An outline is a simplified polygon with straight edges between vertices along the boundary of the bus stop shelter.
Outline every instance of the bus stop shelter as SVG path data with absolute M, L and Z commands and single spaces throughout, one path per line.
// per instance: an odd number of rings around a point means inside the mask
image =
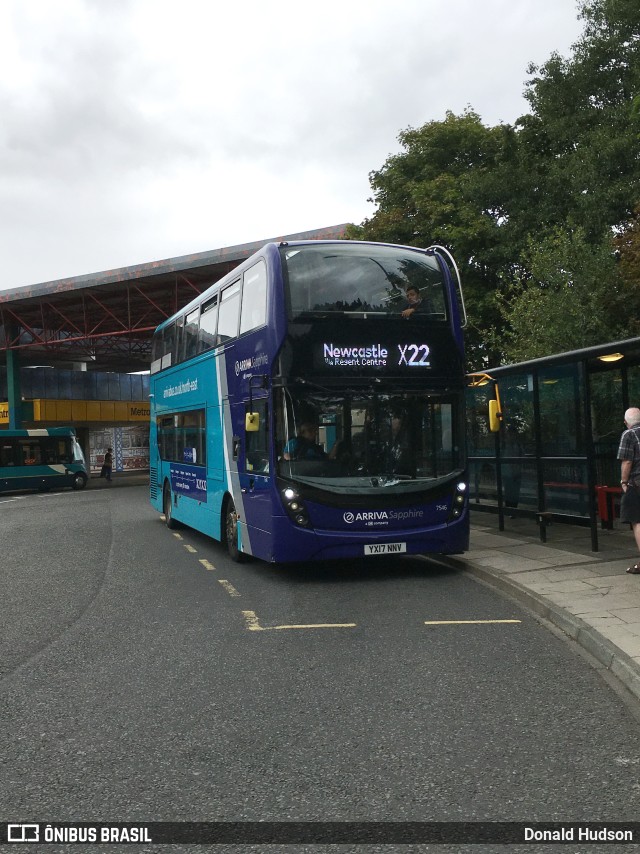
M 553 521 L 590 526 L 592 549 L 598 551 L 598 529 L 612 527 L 619 512 L 620 494 L 620 464 L 616 459 L 620 436 L 624 429 L 623 416 L 628 406 L 640 406 L 640 337 L 626 340 L 487 370 L 487 377 L 468 387 L 467 406 L 470 475 L 470 497 L 472 510 L 496 514 L 500 531 L 509 517 L 531 518 L 539 527 L 541 540 L 546 541 L 546 526 Z M 495 394 L 495 383 L 499 389 L 502 417 L 499 433 L 490 433 L 487 418 L 488 402 Z

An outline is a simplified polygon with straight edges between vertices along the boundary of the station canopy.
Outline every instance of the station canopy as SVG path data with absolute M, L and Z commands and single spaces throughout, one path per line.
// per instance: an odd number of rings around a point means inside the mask
M 92 274 L 0 291 L 0 365 L 5 362 L 8 349 L 16 351 L 22 365 L 48 365 L 60 367 L 83 362 L 88 370 L 131 372 L 149 369 L 152 333 L 157 326 L 267 243 L 287 240 L 332 239 L 345 237 L 346 223 L 321 229 L 282 236 L 240 245 Z

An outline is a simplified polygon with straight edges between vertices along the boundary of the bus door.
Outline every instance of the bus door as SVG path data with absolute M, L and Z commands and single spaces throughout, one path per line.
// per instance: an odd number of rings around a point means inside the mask
M 270 433 L 268 400 L 264 398 L 255 399 L 251 402 L 245 402 L 244 423 L 244 455 L 238 458 L 238 471 L 246 517 L 245 521 L 248 527 L 252 553 L 267 559 L 271 551 L 271 522 L 272 518 L 271 491 Z

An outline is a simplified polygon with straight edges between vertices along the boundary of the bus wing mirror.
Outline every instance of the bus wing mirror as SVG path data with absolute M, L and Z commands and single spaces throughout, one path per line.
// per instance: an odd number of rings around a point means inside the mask
M 499 401 L 495 399 L 489 400 L 489 428 L 491 432 L 499 432 L 502 416 L 500 409 Z
M 260 418 L 259 413 L 255 412 L 247 412 L 245 420 L 245 428 L 246 432 L 255 432 L 259 431 L 260 423 Z

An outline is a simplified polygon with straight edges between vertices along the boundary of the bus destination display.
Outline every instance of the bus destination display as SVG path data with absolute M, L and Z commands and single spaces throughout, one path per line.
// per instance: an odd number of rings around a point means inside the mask
M 350 367 L 385 367 L 389 366 L 430 367 L 431 363 L 429 359 L 430 351 L 429 345 L 425 343 L 412 343 L 392 345 L 390 350 L 387 346 L 378 343 L 364 346 L 339 346 L 331 342 L 323 344 L 323 356 L 324 362 L 327 366 Z

